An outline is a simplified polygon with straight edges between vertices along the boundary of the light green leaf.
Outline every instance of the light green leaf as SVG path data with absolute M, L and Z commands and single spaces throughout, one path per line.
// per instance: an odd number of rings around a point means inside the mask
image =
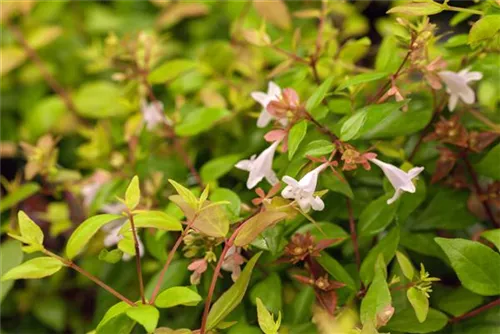
M 196 109 L 190 112 L 185 116 L 180 124 L 175 127 L 176 134 L 182 137 L 194 136 L 202 132 L 206 131 L 210 129 L 220 120 L 224 117 L 230 115 L 229 111 L 223 108 L 212 107 L 210 108 L 202 108 Z
M 405 333 L 435 333 L 447 325 L 448 321 L 448 317 L 444 314 L 434 309 L 430 308 L 426 319 L 423 323 L 420 323 L 416 317 L 414 310 L 410 308 L 408 308 L 395 314 L 384 329 L 387 329 L 393 331 Z
M 178 287 L 173 287 L 161 292 L 156 298 L 155 305 L 160 308 L 168 308 L 180 305 L 192 306 L 196 306 L 202 299 L 200 295 L 191 289 L 187 287 L 177 286 Z
M 486 296 L 500 295 L 500 255 L 488 247 L 478 242 L 458 238 L 454 239 L 436 238 L 434 239 L 447 255 L 453 268 L 464 287 L 478 294 Z
M 260 329 L 266 334 L 277 334 L 281 323 L 281 313 L 279 313 L 276 322 L 274 319 L 273 315 L 267 310 L 265 306 L 262 302 L 260 298 L 256 298 L 257 312 L 258 321 Z
M 0 48 L 0 55 L 1 59 L 0 64 L 0 75 L 2 76 L 6 74 L 12 70 L 20 66 L 25 61 L 27 56 L 24 50 L 18 47 L 14 46 L 8 46 Z
M 399 205 L 387 205 L 386 203 L 388 196 L 384 195 L 373 201 L 368 204 L 361 213 L 358 224 L 358 232 L 360 236 L 372 236 L 377 234 L 383 231 L 393 220 L 396 214 L 397 209 Z
M 125 203 L 129 210 L 134 210 L 139 203 L 141 194 L 139 184 L 139 179 L 137 175 L 132 178 L 132 179 L 125 193 Z
M 40 190 L 40 186 L 36 183 L 32 182 L 30 183 L 26 183 L 22 185 L 14 191 L 9 193 L 1 197 L 0 204 L 0 213 L 12 207 L 36 193 Z
M 407 292 L 407 297 L 415 312 L 417 318 L 420 323 L 424 322 L 426 320 L 429 309 L 429 301 L 424 292 L 412 286 Z
M 123 216 L 112 214 L 103 214 L 95 216 L 89 218 L 80 224 L 73 233 L 69 239 L 66 246 L 66 254 L 69 259 L 71 259 L 78 255 L 83 249 L 90 239 L 98 232 L 100 228 L 114 220 L 121 218 Z
M 328 92 L 332 84 L 334 77 L 330 76 L 317 88 L 308 100 L 306 104 L 306 109 L 307 111 L 311 111 L 315 108 L 320 105 Z
M 216 180 L 228 173 L 241 158 L 240 154 L 233 154 L 216 158 L 209 161 L 202 166 L 200 170 L 200 175 L 204 182 L 208 183 Z
M 488 230 L 481 233 L 481 237 L 482 237 L 493 243 L 498 250 L 500 250 L 500 229 L 495 229 L 493 230 Z
M 474 44 L 479 42 L 485 40 L 489 39 L 493 37 L 499 32 L 500 28 L 500 15 L 486 15 L 473 24 L 470 30 L 468 38 L 468 44 Z
M 383 239 L 379 241 L 377 245 L 371 249 L 363 261 L 361 265 L 360 272 L 360 277 L 363 283 L 367 285 L 372 281 L 374 273 L 375 264 L 379 254 L 383 254 L 383 258 L 385 263 L 387 264 L 391 261 L 395 254 L 397 247 L 399 243 L 400 234 L 399 230 L 399 226 L 395 226 Z
M 290 129 L 288 137 L 288 156 L 289 160 L 291 160 L 305 136 L 307 132 L 307 121 L 304 120 L 297 123 Z
M 52 275 L 58 271 L 63 267 L 63 263 L 57 259 L 50 257 L 37 257 L 21 264 L 21 265 L 15 267 L 10 270 L 2 276 L 1 281 L 9 280 L 24 279 L 36 279 L 41 278 Z
M 83 84 L 76 93 L 74 99 L 76 109 L 81 116 L 89 118 L 98 119 L 104 118 L 124 116 L 129 113 L 130 109 L 125 104 L 120 102 L 125 100 L 120 89 L 117 85 L 107 81 L 96 81 Z
M 356 284 L 352 277 L 350 275 L 339 262 L 325 252 L 321 252 L 321 256 L 315 258 L 318 263 L 336 280 L 346 284 L 346 286 L 354 291 L 357 289 Z
M 63 30 L 60 26 L 39 26 L 28 34 L 27 39 L 28 44 L 34 49 L 39 49 L 49 44 L 56 39 L 62 34 Z
M 120 315 L 125 313 L 127 309 L 133 307 L 125 302 L 122 301 L 118 303 L 109 308 L 99 323 L 96 329 L 97 332 L 107 323 L 114 318 Z
M 340 138 L 344 141 L 348 141 L 357 137 L 360 131 L 366 120 L 367 113 L 362 111 L 356 113 L 344 122 L 341 128 L 341 133 Z
M 189 189 L 183 186 L 175 181 L 171 179 L 167 180 L 170 182 L 177 192 L 182 198 L 190 207 L 194 209 L 197 208 L 198 199 L 196 197 Z
M 218 188 L 211 192 L 209 199 L 213 202 L 227 201 L 231 203 L 225 206 L 225 207 L 229 212 L 231 216 L 235 217 L 239 217 L 241 208 L 241 201 L 238 195 L 233 191 L 229 189 L 223 188 Z
M 387 72 L 378 72 L 374 73 L 365 73 L 357 75 L 346 80 L 337 88 L 337 91 L 339 91 L 349 87 L 358 85 L 360 84 L 374 81 L 389 77 L 389 73 Z
M 399 264 L 403 273 L 410 281 L 412 280 L 415 273 L 414 267 L 413 266 L 410 260 L 402 253 L 398 251 L 396 251 L 396 257 Z
M 285 1 L 281 0 L 276 0 L 274 1 L 254 1 L 253 4 L 256 10 L 261 17 L 266 21 L 282 29 L 288 30 L 291 26 L 291 19 L 290 14 Z
M 98 256 L 99 260 L 104 261 L 108 263 L 114 264 L 118 262 L 122 259 L 123 253 L 122 251 L 118 249 L 114 249 L 110 251 L 104 248 L 100 252 Z
M 154 228 L 159 230 L 172 231 L 182 231 L 182 225 L 178 219 L 161 211 L 146 211 L 134 215 L 134 224 L 136 228 Z M 131 230 L 130 219 L 120 228 L 120 234 Z
M 253 269 L 262 252 L 256 254 L 249 260 L 237 281 L 225 292 L 222 295 L 212 306 L 208 315 L 207 324 L 207 329 L 209 330 L 214 328 L 233 310 L 241 303 L 248 286 Z
M 387 11 L 388 14 L 402 14 L 412 16 L 419 16 L 432 15 L 437 14 L 443 11 L 444 9 L 442 5 L 433 1 L 418 1 L 420 2 L 415 1 L 408 4 L 403 5 L 394 7 Z
M 153 70 L 148 76 L 148 81 L 153 84 L 157 84 L 164 83 L 170 81 L 183 74 L 196 68 L 197 64 L 196 62 L 188 59 L 176 59 L 172 60 L 169 60 Z
M 18 220 L 20 231 L 21 237 L 29 244 L 39 245 L 43 245 L 44 236 L 43 232 L 39 226 L 32 220 L 22 211 L 18 211 Z
M 316 140 L 308 143 L 305 149 L 304 156 L 304 157 L 309 156 L 317 157 L 318 156 L 328 155 L 334 150 L 335 146 L 329 141 L 322 139 L 318 140 Z
M 384 272 L 385 271 L 385 267 L 383 268 L 378 268 L 375 273 L 374 279 L 368 289 L 366 296 L 362 299 L 360 313 L 360 317 L 363 324 L 367 322 L 376 322 L 378 314 L 382 312 L 387 308 L 391 306 L 391 296 Z
M 263 211 L 249 219 L 241 229 L 235 239 L 233 243 L 237 246 L 245 246 L 249 244 L 263 231 L 267 228 L 286 218 L 287 216 L 286 212 L 270 211 Z
M 140 305 L 136 307 L 127 308 L 125 312 L 127 316 L 141 324 L 145 328 L 148 333 L 152 333 L 156 328 L 158 323 L 159 317 L 159 311 L 154 307 L 150 305 Z
M 1 244 L 0 249 L 0 263 L 1 267 L 0 276 L 3 276 L 6 272 L 15 267 L 21 264 L 24 256 L 21 246 L 21 242 L 14 240 L 7 240 Z M 7 282 L 3 282 L 0 286 L 0 300 L 1 302 L 8 293 L 12 287 L 14 283 L 12 280 Z

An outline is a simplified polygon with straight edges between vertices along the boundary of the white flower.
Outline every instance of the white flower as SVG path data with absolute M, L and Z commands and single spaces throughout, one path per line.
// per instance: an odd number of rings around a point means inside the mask
M 282 180 L 288 185 L 283 189 L 282 194 L 284 198 L 296 200 L 302 211 L 307 212 L 311 208 L 317 211 L 322 211 L 325 206 L 323 200 L 318 196 L 313 196 L 316 189 L 317 181 L 320 172 L 328 166 L 326 162 L 308 173 L 299 181 L 289 176 L 284 176 Z
M 475 102 L 475 94 L 473 90 L 467 84 L 472 81 L 476 81 L 482 79 L 483 75 L 479 72 L 469 72 L 469 68 L 466 68 L 457 73 L 450 71 L 442 71 L 438 73 L 439 77 L 443 80 L 446 85 L 446 91 L 450 96 L 448 106 L 449 110 L 452 111 L 454 110 L 459 99 L 460 99 L 467 104 L 471 104 Z
M 395 193 L 391 199 L 387 200 L 387 204 L 391 204 L 399 198 L 403 192 L 415 193 L 416 188 L 412 181 L 415 178 L 424 170 L 424 167 L 415 167 L 406 172 L 398 168 L 393 165 L 386 163 L 375 158 L 369 160 L 374 163 L 381 168 L 383 172 L 389 180 L 392 185 L 395 189 Z
M 268 85 L 268 89 L 267 93 L 261 92 L 252 92 L 251 97 L 257 102 L 262 105 L 263 108 L 261 112 L 257 121 L 257 126 L 260 128 L 267 126 L 271 120 L 277 118 L 272 115 L 266 110 L 268 104 L 272 101 L 278 101 L 281 97 L 281 90 L 279 86 L 274 83 L 275 82 L 270 81 Z M 278 121 L 283 125 L 287 125 L 287 118 L 283 118 Z
M 144 99 L 141 103 L 141 110 L 145 124 L 147 129 L 150 130 L 154 129 L 157 125 L 162 123 L 165 124 L 171 124 L 170 120 L 166 116 L 163 111 L 164 109 L 163 103 L 159 101 L 147 103 Z
M 246 184 L 248 189 L 252 189 L 254 187 L 264 178 L 272 185 L 276 184 L 278 181 L 277 177 L 275 173 L 272 169 L 272 165 L 275 152 L 278 145 L 280 141 L 275 141 L 272 145 L 265 150 L 257 157 L 254 155 L 248 160 L 243 160 L 238 162 L 235 167 L 242 170 L 249 171 L 249 176 Z

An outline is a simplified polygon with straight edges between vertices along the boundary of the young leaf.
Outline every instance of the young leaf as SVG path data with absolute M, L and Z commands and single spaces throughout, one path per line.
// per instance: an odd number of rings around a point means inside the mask
M 259 15 L 266 21 L 282 29 L 288 30 L 291 25 L 291 17 L 285 2 L 282 0 L 276 0 L 274 1 L 253 1 L 253 4 Z
M 123 216 L 112 214 L 103 214 L 91 217 L 86 220 L 79 225 L 70 237 L 67 243 L 66 248 L 66 254 L 69 259 L 71 259 L 78 255 L 93 236 L 98 232 L 100 228 L 114 220 L 121 218 Z
M 160 308 L 168 308 L 180 305 L 192 306 L 196 306 L 202 299 L 200 295 L 191 289 L 187 287 L 177 286 L 179 287 L 173 287 L 161 292 L 156 298 L 155 305 Z
M 457 274 L 464 287 L 478 294 L 486 296 L 500 295 L 500 254 L 499 254 L 481 243 L 458 238 L 454 239 L 436 238 L 434 239 L 447 255 L 453 268 Z
M 156 328 L 158 323 L 159 317 L 159 311 L 154 307 L 150 305 L 138 305 L 140 306 L 128 308 L 125 312 L 127 316 L 141 324 L 145 328 L 148 333 L 152 333 Z
M 379 268 L 376 270 L 374 278 L 367 292 L 366 296 L 362 299 L 360 313 L 360 317 L 363 324 L 369 321 L 374 321 L 376 322 L 378 314 L 388 307 L 390 307 L 392 302 L 390 293 L 388 285 L 386 281 L 385 274 L 385 267 L 383 268 Z
M 182 231 L 182 225 L 178 219 L 164 212 L 160 211 L 146 211 L 134 215 L 134 224 L 136 228 L 154 228 L 159 230 L 172 231 Z M 120 228 L 120 233 L 131 230 L 130 222 L 129 220 Z
M 20 231 L 21 236 L 25 241 L 26 243 L 30 244 L 41 245 L 43 244 L 44 236 L 42 231 L 40 227 L 32 220 L 22 211 L 18 211 L 18 220 Z
M 63 263 L 59 260 L 51 257 L 37 257 L 21 264 L 21 265 L 15 267 L 10 270 L 2 276 L 1 281 L 9 280 L 24 279 L 36 279 L 41 278 L 52 275 L 58 271 L 63 267 Z
M 316 140 L 308 143 L 305 149 L 304 156 L 304 157 L 309 156 L 317 157 L 318 156 L 328 155 L 334 150 L 335 146 L 329 141 L 322 139 L 318 140 Z
M 98 256 L 99 260 L 114 264 L 118 262 L 122 259 L 123 253 L 122 251 L 118 249 L 114 249 L 110 251 L 106 249 L 102 249 Z
M 439 13 L 445 8 L 440 4 L 433 1 L 415 2 L 417 1 L 407 4 L 403 5 L 394 7 L 387 11 L 388 14 L 396 13 L 397 14 L 402 14 L 412 16 L 420 16 L 431 15 Z
M 288 140 L 288 156 L 289 160 L 291 160 L 305 136 L 307 131 L 307 121 L 303 120 L 295 124 L 291 129 L 289 133 Z
M 254 285 L 249 294 L 250 301 L 254 301 L 259 298 L 263 303 L 267 309 L 275 314 L 279 313 L 282 308 L 282 285 L 280 276 L 276 272 L 272 272 L 269 276 Z
M 346 284 L 346 286 L 356 292 L 356 283 L 350 275 L 339 262 L 325 252 L 322 252 L 320 257 L 317 257 L 316 260 L 329 274 L 333 276 L 334 279 Z
M 182 198 L 191 208 L 196 209 L 197 207 L 198 200 L 194 194 L 188 189 L 175 181 L 171 179 L 167 180 L 173 185 L 177 192 Z
M 306 104 L 306 109 L 307 111 L 311 111 L 315 108 L 320 105 L 323 100 L 328 92 L 332 84 L 334 78 L 335 77 L 331 76 L 324 81 L 314 92 L 308 100 Z
M 208 315 L 207 324 L 207 330 L 213 329 L 235 308 L 241 303 L 248 286 L 253 269 L 262 252 L 259 252 L 249 260 L 237 281 L 225 292 L 222 295 L 212 306 Z
M 468 44 L 474 44 L 484 40 L 490 39 L 496 35 L 500 29 L 500 15 L 488 15 L 483 17 L 473 24 L 470 30 L 468 38 Z
M 11 192 L 6 195 L 3 195 L 0 201 L 0 213 L 12 207 L 22 201 L 28 198 L 39 191 L 41 187 L 36 183 L 32 182 L 30 183 L 26 183 L 22 185 L 18 188 Z
M 481 233 L 481 236 L 489 241 L 494 244 L 498 251 L 499 249 L 500 251 L 500 229 L 496 229 L 492 230 L 488 230 Z
M 358 224 L 358 232 L 360 236 L 372 236 L 377 234 L 383 231 L 393 220 L 396 214 L 398 204 L 388 205 L 386 203 L 388 196 L 384 195 L 375 200 L 368 204 L 361 213 Z
M 134 176 L 131 181 L 126 191 L 125 196 L 125 203 L 129 210 L 133 211 L 138 204 L 140 200 L 141 192 L 140 194 L 139 181 L 138 176 Z
M 266 334 L 277 334 L 281 323 L 281 313 L 279 313 L 276 323 L 272 314 L 267 310 L 265 306 L 262 302 L 260 298 L 256 298 L 257 312 L 258 321 L 260 329 Z
M 407 297 L 415 312 L 417 318 L 420 323 L 425 322 L 429 309 L 429 301 L 424 292 L 412 286 L 407 292 Z
M 259 213 L 253 217 L 249 219 L 241 229 L 234 241 L 235 246 L 245 246 L 249 244 L 263 231 L 270 226 L 273 225 L 287 217 L 287 213 L 276 211 L 265 211 Z
M 413 266 L 410 260 L 402 253 L 398 251 L 396 253 L 396 257 L 399 264 L 404 275 L 411 281 L 413 278 L 415 271 Z

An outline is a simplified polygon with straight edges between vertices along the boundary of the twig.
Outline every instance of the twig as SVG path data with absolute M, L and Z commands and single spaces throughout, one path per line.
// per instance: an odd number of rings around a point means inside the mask
M 157 282 L 154 289 L 150 300 L 150 304 L 154 304 L 155 301 L 161 287 L 164 277 L 169 266 L 177 250 L 185 236 L 194 223 L 196 215 L 188 224 L 182 232 L 176 241 L 173 247 L 170 251 L 168 255 L 167 259 L 161 271 Z
M 466 151 L 462 151 L 462 157 L 466 167 L 471 177 L 476 193 L 480 198 L 482 194 L 482 190 L 481 187 L 479 183 L 478 177 L 472 165 L 469 160 L 468 155 Z M 500 228 L 500 223 L 495 220 L 495 217 L 489 205 L 487 200 L 483 200 L 485 201 L 481 201 L 481 202 L 488 217 L 491 222 L 496 226 Z
M 47 250 L 43 248 L 42 252 L 47 255 L 51 257 L 55 258 L 59 260 L 67 266 L 77 271 L 94 282 L 101 287 L 112 294 L 119 299 L 132 306 L 137 306 L 136 304 L 103 282 L 98 278 L 77 265 L 73 262 Z
M 360 266 L 361 262 L 360 259 L 359 247 L 357 237 L 355 222 L 352 209 L 351 201 L 347 196 L 346 198 L 346 204 L 349 217 L 349 222 L 351 239 L 353 244 L 354 252 L 356 260 L 356 263 L 358 271 L 360 270 Z
M 467 111 L 474 117 L 483 123 L 488 126 L 496 133 L 500 133 L 500 125 L 494 123 L 482 114 L 474 109 L 470 108 L 468 108 Z
M 138 277 L 140 294 L 141 298 L 143 304 L 146 304 L 144 292 L 144 286 L 142 274 L 141 261 L 140 257 L 139 244 L 137 236 L 137 232 L 135 226 L 133 214 L 129 211 L 128 210 L 128 214 L 131 226 L 134 242 L 135 251 L 136 265 L 137 273 Z
M 307 119 L 313 123 L 318 129 L 321 132 L 326 135 L 330 138 L 332 142 L 334 142 L 338 141 L 338 137 L 330 130 L 326 127 L 324 126 L 316 120 L 314 118 L 309 112 L 304 109 L 302 111 Z
M 474 310 L 464 314 L 460 316 L 449 319 L 450 324 L 451 323 L 455 323 L 465 319 L 473 317 L 487 310 L 496 306 L 500 306 L 500 298 L 493 301 Z
M 308 65 L 309 65 L 309 61 L 295 54 L 285 50 L 273 44 L 272 49 L 294 60 L 295 61 Z

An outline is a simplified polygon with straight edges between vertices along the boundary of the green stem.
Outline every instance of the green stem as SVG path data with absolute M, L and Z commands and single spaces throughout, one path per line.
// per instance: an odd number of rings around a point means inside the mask
M 445 10 L 460 12 L 469 13 L 474 15 L 475 14 L 481 16 L 485 14 L 481 11 L 467 8 L 466 8 L 444 5 Z

